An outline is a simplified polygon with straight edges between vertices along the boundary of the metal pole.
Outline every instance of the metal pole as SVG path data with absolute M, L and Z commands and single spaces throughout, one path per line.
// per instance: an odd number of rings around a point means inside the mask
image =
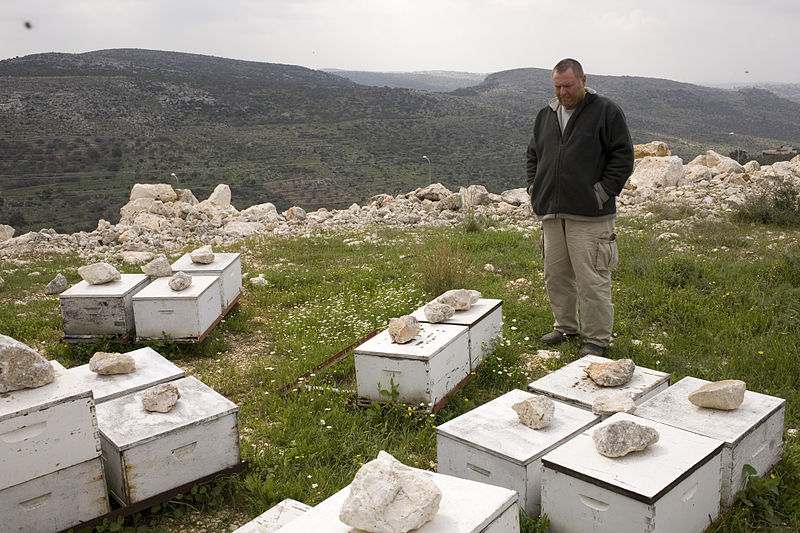
M 429 172 L 428 171 L 429 177 L 429 185 L 431 185 L 431 162 L 427 155 L 422 155 L 423 159 L 427 160 Z

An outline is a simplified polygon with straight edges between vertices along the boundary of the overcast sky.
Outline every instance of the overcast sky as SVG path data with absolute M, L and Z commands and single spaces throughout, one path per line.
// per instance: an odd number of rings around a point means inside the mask
M 797 33 L 800 22 L 800 0 L 674 0 L 667 2 L 629 0 L 311 0 L 0 0 L 0 59 L 51 51 L 76 53 L 111 48 L 135 48 L 188 52 L 238 59 L 299 65 L 312 68 L 382 71 L 448 70 L 487 73 L 522 67 L 550 68 L 563 56 L 580 60 L 588 74 L 647 76 L 696 83 L 746 83 L 769 82 L 800 83 Z

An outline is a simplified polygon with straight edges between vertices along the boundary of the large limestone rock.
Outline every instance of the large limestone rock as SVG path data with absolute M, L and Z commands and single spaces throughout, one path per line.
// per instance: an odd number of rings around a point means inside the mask
M 616 361 L 606 362 L 592 362 L 584 369 L 590 379 L 600 386 L 605 387 L 614 387 L 623 385 L 629 382 L 633 375 L 635 368 L 635 363 L 630 359 L 621 359 Z
M 423 188 L 416 192 L 417 197 L 424 200 L 439 201 L 453 194 L 451 191 L 439 183 L 434 183 Z
M 136 370 L 135 360 L 130 354 L 101 352 L 97 352 L 89 359 L 89 370 L 98 374 L 105 375 L 127 374 Z
M 179 292 L 184 290 L 190 286 L 192 282 L 192 277 L 185 272 L 179 271 L 172 276 L 168 283 L 171 289 L 176 292 Z
M 54 370 L 50 362 L 30 347 L 10 337 L 0 334 L 0 394 L 20 389 L 40 387 L 53 381 L 55 377 Z
M 287 221 L 301 221 L 306 219 L 307 215 L 306 211 L 302 208 L 298 206 L 291 206 L 288 210 L 284 212 L 284 216 Z
M 689 394 L 688 398 L 691 403 L 700 407 L 710 408 L 724 410 L 733 410 L 740 406 L 743 402 L 746 389 L 746 382 L 739 380 L 723 380 L 706 384 Z
M 177 200 L 178 196 L 170 184 L 140 184 L 136 183 L 131 190 L 130 199 L 131 202 L 141 198 L 171 202 Z
M 176 386 L 170 383 L 163 383 L 146 389 L 142 394 L 142 403 L 144 408 L 150 412 L 155 412 L 166 413 L 170 411 L 181 397 L 179 390 Z
M 218 184 L 207 200 L 208 203 L 221 208 L 226 208 L 231 206 L 231 192 L 230 187 L 226 184 Z
M 107 283 L 113 281 L 121 280 L 121 274 L 116 268 L 109 264 L 104 262 L 100 262 L 83 266 L 78 268 L 78 273 L 82 279 L 93 285 L 97 285 Z
M 635 160 L 634 170 L 625 187 L 636 189 L 641 188 L 660 188 L 677 186 L 684 179 L 684 171 L 683 162 L 681 158 L 677 156 L 659 157 L 647 157 Z
M 164 254 L 160 254 L 151 261 L 141 267 L 142 272 L 148 276 L 157 277 L 168 277 L 173 275 L 171 265 Z
M 527 192 L 526 188 L 517 188 L 502 192 L 501 195 L 502 200 L 507 203 L 514 206 L 519 206 L 530 202 L 530 197 Z
M 63 274 L 59 272 L 54 278 L 45 288 L 45 294 L 51 295 L 55 294 L 59 294 L 68 288 L 68 282 L 66 278 Z
M 200 264 L 208 264 L 213 263 L 215 257 L 211 245 L 205 245 L 189 253 L 192 262 Z
M 659 440 L 659 434 L 654 428 L 637 423 L 630 420 L 620 420 L 602 426 L 594 430 L 592 437 L 598 452 L 607 457 L 622 457 L 633 451 L 640 451 Z
M 411 315 L 406 315 L 404 316 L 390 319 L 388 330 L 392 342 L 403 344 L 409 342 L 416 336 L 419 331 L 419 324 L 416 318 Z
M 368 533 L 405 533 L 419 528 L 432 519 L 438 511 L 442 493 L 432 480 L 426 473 L 409 468 L 384 451 L 380 451 L 376 459 L 365 464 L 356 474 L 350 488 L 350 492 L 340 511 L 339 518 L 343 523 Z
M 453 289 L 445 292 L 436 299 L 438 302 L 449 305 L 457 311 L 469 310 L 473 302 L 473 295 L 469 290 L 463 289 Z
M 12 226 L 0 224 L 0 242 L 6 241 L 10 239 L 14 236 L 15 230 Z
M 645 144 L 634 145 L 634 157 L 638 159 L 646 157 L 664 157 L 672 155 L 667 144 L 661 141 L 652 141 L 652 142 Z
M 546 427 L 552 422 L 554 413 L 554 402 L 548 397 L 537 395 L 516 403 L 512 407 L 517 413 L 521 423 L 533 429 L 540 429 Z
M 427 320 L 431 323 L 439 323 L 449 319 L 454 315 L 455 310 L 452 306 L 436 301 L 434 301 L 427 304 L 424 308 L 424 313 Z

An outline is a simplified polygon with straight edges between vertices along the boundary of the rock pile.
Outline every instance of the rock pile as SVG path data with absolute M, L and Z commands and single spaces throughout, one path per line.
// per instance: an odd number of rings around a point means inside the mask
M 227 185 L 219 184 L 207 200 L 198 201 L 189 189 L 174 189 L 168 184 L 137 184 L 132 188 L 129 200 L 120 210 L 121 220 L 115 225 L 101 219 L 95 231 L 64 235 L 48 229 L 13 237 L 13 228 L 0 225 L 0 258 L 40 251 L 76 252 L 85 256 L 109 257 L 131 252 L 173 251 L 183 248 L 188 241 L 217 245 L 229 244 L 253 235 L 278 236 L 312 236 L 327 232 L 359 230 L 376 225 L 445 227 L 460 223 L 467 214 L 483 219 L 504 221 L 507 225 L 528 228 L 535 223 L 530 210 L 530 201 L 524 188 L 511 189 L 500 194 L 489 193 L 481 184 L 462 187 L 456 193 L 437 183 L 400 195 L 377 194 L 361 206 L 354 204 L 343 210 L 319 209 L 311 213 L 295 206 L 279 214 L 272 203 L 257 204 L 240 211 L 231 205 L 231 192 Z M 637 145 L 637 157 L 634 172 L 618 200 L 619 213 L 647 217 L 655 204 L 679 207 L 695 220 L 721 216 L 744 202 L 748 195 L 772 186 L 779 180 L 788 181 L 800 187 L 800 157 L 762 167 L 755 160 L 742 165 L 713 151 L 703 153 L 685 165 L 679 157 L 671 155 L 664 143 L 655 142 L 647 145 Z

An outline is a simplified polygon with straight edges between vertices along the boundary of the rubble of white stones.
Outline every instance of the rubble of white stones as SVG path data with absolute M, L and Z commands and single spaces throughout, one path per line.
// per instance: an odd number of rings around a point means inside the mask
M 198 201 L 190 189 L 178 189 L 162 184 L 134 184 L 128 203 L 120 209 L 120 220 L 116 225 L 101 219 L 94 231 L 62 235 L 49 228 L 13 237 L 13 229 L 7 226 L 0 227 L 0 257 L 12 257 L 34 252 L 77 253 L 87 257 L 104 258 L 181 250 L 188 241 L 217 246 L 233 243 L 250 236 L 317 236 L 324 233 L 365 230 L 378 225 L 398 227 L 407 226 L 446 227 L 460 224 L 466 214 L 503 222 L 510 227 L 531 228 L 535 223 L 530 210 L 530 201 L 523 186 L 497 194 L 490 193 L 482 185 L 472 185 L 452 191 L 437 183 L 399 195 L 378 194 L 361 206 L 354 204 L 347 209 L 333 210 L 321 208 L 311 213 L 295 206 L 280 214 L 272 203 L 254 205 L 240 211 L 231 204 L 230 187 L 220 183 L 206 201 Z M 634 172 L 617 202 L 619 213 L 648 218 L 655 204 L 677 207 L 692 213 L 688 220 L 675 221 L 676 225 L 698 219 L 721 217 L 743 203 L 749 195 L 773 186 L 779 180 L 787 181 L 800 188 L 800 157 L 762 167 L 754 160 L 743 165 L 710 150 L 687 163 L 671 154 L 665 143 L 657 142 L 636 146 L 637 156 Z

